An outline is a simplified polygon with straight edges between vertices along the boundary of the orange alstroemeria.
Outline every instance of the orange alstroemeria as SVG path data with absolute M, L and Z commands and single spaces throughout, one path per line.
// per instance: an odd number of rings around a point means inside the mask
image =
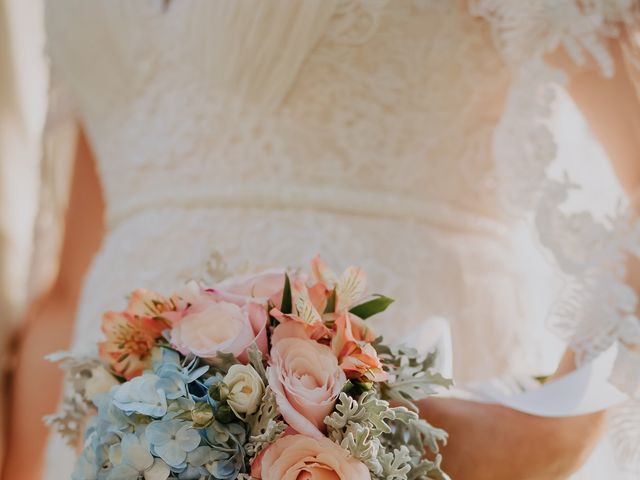
M 331 346 L 344 372 L 349 379 L 356 379 L 364 377 L 369 381 L 382 382 L 387 380 L 388 374 L 383 370 L 382 365 L 376 351 L 369 341 L 364 338 L 371 338 L 372 332 L 366 329 L 349 313 L 343 313 L 336 318 L 334 326 L 335 330 Z
M 129 312 L 108 312 L 103 315 L 101 329 L 106 339 L 98 344 L 100 356 L 107 362 L 116 374 L 128 380 L 139 375 L 151 365 L 151 353 L 162 333 L 169 325 L 161 318 L 142 315 L 135 315 Z
M 180 316 L 176 312 L 178 307 L 174 298 L 169 299 L 155 292 L 144 289 L 136 289 L 129 297 L 126 312 L 135 316 L 156 317 L 164 319 L 173 324 Z

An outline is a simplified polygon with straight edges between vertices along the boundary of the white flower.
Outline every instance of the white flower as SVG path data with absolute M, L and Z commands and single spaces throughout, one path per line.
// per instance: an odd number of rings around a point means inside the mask
M 85 398 L 90 401 L 92 401 L 99 395 L 108 392 L 114 385 L 118 385 L 118 382 L 115 377 L 102 366 L 97 366 L 91 370 L 91 377 L 86 382 L 84 386 L 85 394 Z
M 236 364 L 231 367 L 222 381 L 229 387 L 229 393 L 227 399 L 229 405 L 237 416 L 254 414 L 259 406 L 264 393 L 264 384 L 259 375 L 253 367 L 249 365 Z

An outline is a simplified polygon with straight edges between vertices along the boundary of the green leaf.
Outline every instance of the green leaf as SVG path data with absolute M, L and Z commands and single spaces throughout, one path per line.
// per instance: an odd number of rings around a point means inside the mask
M 382 295 L 376 295 L 374 298 L 352 308 L 351 308 L 350 312 L 363 320 L 386 310 L 394 301 L 393 299 Z
M 281 312 L 285 314 L 292 314 L 292 296 L 291 285 L 290 280 L 288 274 L 285 274 L 285 282 L 281 304 Z
M 219 402 L 225 402 L 228 396 L 229 392 L 229 387 L 221 380 L 216 382 L 209 386 L 208 391 L 209 396 L 213 399 Z
M 343 387 L 342 391 L 346 393 L 350 396 L 356 398 L 365 392 L 369 391 L 373 389 L 373 383 L 369 382 L 364 382 L 357 380 L 348 380 Z
M 223 424 L 227 424 L 233 422 L 237 418 L 234 413 L 230 406 L 226 404 L 220 405 L 215 413 L 215 417 L 219 422 Z
M 549 380 L 550 376 L 548 375 L 539 375 L 533 377 L 535 381 L 536 381 L 541 384 L 544 384 Z

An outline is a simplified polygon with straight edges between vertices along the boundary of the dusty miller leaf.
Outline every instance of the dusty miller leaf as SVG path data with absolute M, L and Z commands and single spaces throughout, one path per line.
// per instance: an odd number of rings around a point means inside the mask
M 215 363 L 211 369 L 216 372 L 219 372 L 226 375 L 231 366 L 240 363 L 238 359 L 234 355 L 230 353 L 220 352 L 216 352 L 216 358 Z
M 263 354 L 254 342 L 247 351 L 249 362 L 259 375 L 263 382 L 265 386 L 268 385 L 268 382 L 264 365 L 263 358 Z
M 408 448 L 404 446 L 400 446 L 398 449 L 394 449 L 392 453 L 390 452 L 385 453 L 380 456 L 380 461 L 382 468 L 382 473 L 381 478 L 389 480 L 407 480 L 407 475 L 411 470 L 411 456 Z

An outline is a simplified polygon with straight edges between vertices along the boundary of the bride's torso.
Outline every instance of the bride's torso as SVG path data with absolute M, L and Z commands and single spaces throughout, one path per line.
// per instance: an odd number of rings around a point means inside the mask
M 80 348 L 97 337 L 101 311 L 121 307 L 127 292 L 139 286 L 169 292 L 187 279 L 200 276 L 212 254 L 222 254 L 231 270 L 250 264 L 302 265 L 317 253 L 338 267 L 359 263 L 369 273 L 372 289 L 395 296 L 398 302 L 378 329 L 399 341 L 430 315 L 445 315 L 453 324 L 457 374 L 462 379 L 527 369 L 526 341 L 528 321 L 542 313 L 529 303 L 530 283 L 520 266 L 521 255 L 535 255 L 515 245 L 510 224 L 499 205 L 492 151 L 493 130 L 500 120 L 510 76 L 493 45 L 487 23 L 470 15 L 466 1 L 340 1 L 311 46 L 297 45 L 305 33 L 280 41 L 281 54 L 293 65 L 272 64 L 262 48 L 280 29 L 274 18 L 257 14 L 242 32 L 227 40 L 215 27 L 222 2 L 148 0 L 135 2 L 61 0 L 47 14 L 53 61 L 73 94 L 76 106 L 95 151 L 107 206 L 108 234 L 88 276 L 79 313 L 76 341 Z M 313 23 L 296 25 L 304 13 L 281 21 L 291 31 L 310 29 Z

